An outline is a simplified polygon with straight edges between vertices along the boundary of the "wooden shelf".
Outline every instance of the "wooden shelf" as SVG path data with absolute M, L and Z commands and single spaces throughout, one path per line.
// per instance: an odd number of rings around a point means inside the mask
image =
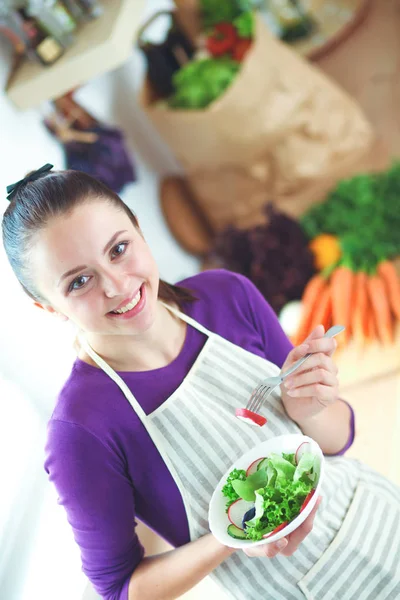
M 125 62 L 131 54 L 146 0 L 103 0 L 104 13 L 94 21 L 82 25 L 76 34 L 76 41 L 66 52 L 64 56 L 51 67 L 43 67 L 35 63 L 27 61 L 20 65 L 10 79 L 7 88 L 7 93 L 12 102 L 20 109 L 27 109 L 35 107 L 44 101 L 59 97 L 95 77 L 103 73 L 116 68 Z

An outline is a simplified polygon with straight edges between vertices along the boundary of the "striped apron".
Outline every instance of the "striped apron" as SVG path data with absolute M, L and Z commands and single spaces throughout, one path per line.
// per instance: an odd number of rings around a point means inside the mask
M 340 457 L 326 457 L 326 472 L 322 488 L 323 502 L 317 513 L 312 530 L 292 557 L 278 556 L 272 559 L 247 557 L 241 550 L 234 553 L 209 575 L 222 587 L 220 597 L 245 600 L 400 600 L 400 489 L 373 470 L 357 461 Z M 228 467 L 252 447 L 274 436 L 301 432 L 297 425 L 286 415 L 279 394 L 274 394 L 267 400 L 263 411 L 269 422 L 262 428 L 255 428 L 235 418 L 235 409 L 245 405 L 253 389 L 262 378 L 277 375 L 280 371 L 276 365 L 239 347 L 207 329 L 186 315 L 165 305 L 172 312 L 207 336 L 207 340 L 189 373 L 175 392 L 151 414 L 147 415 L 120 376 L 100 357 L 95 353 L 82 335 L 81 342 L 88 355 L 115 381 L 142 422 L 165 462 L 180 491 L 186 511 L 192 541 L 208 533 L 208 508 L 213 491 Z

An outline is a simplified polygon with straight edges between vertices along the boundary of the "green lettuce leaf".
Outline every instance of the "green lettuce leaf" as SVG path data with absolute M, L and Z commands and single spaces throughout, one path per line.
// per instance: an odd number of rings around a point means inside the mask
M 238 494 L 234 489 L 232 485 L 233 480 L 246 480 L 246 471 L 242 470 L 234 469 L 229 475 L 227 479 L 226 483 L 222 489 L 222 492 L 225 497 L 229 499 L 226 505 L 226 510 L 228 510 L 229 506 L 239 498 Z
M 240 68 L 239 63 L 227 57 L 221 57 L 215 58 L 211 57 L 191 61 L 187 63 L 173 75 L 173 82 L 175 91 L 168 100 L 169 106 L 177 109 L 181 108 L 186 109 L 203 109 L 219 97 L 232 82 L 235 78 Z
M 246 521 L 247 526 L 248 525 L 253 526 L 259 525 L 258 524 L 263 516 L 264 512 L 264 499 L 262 493 L 263 489 L 260 490 L 255 492 L 255 515 L 252 520 Z
M 277 476 L 277 471 L 269 462 L 266 469 L 267 475 L 267 485 L 273 487 L 275 486 L 275 484 Z
M 247 478 L 245 481 L 236 479 L 237 480 L 232 481 L 232 486 L 238 496 L 247 501 L 255 501 L 255 491 L 260 488 L 267 484 L 267 475 L 265 470 L 261 469 L 249 476 Z
M 315 482 L 315 475 L 314 471 L 315 463 L 315 456 L 311 453 L 307 453 L 307 452 L 302 455 L 293 475 L 293 481 L 297 481 L 301 479 L 307 481 Z
M 247 477 L 244 470 L 235 470 L 231 472 L 223 489 L 223 494 L 229 498 L 229 505 L 238 498 L 255 503 L 255 516 L 250 520 L 246 522 L 246 535 L 248 539 L 256 541 L 275 529 L 284 522 L 290 522 L 299 514 L 302 504 L 317 482 L 320 470 L 320 458 L 306 451 L 301 457 L 297 465 L 295 459 L 295 454 L 284 454 L 280 455 L 273 453 L 263 462 L 263 467 Z
M 312 490 L 312 484 L 300 480 L 295 482 L 290 482 L 273 488 L 267 487 L 261 490 L 257 490 L 257 497 L 263 497 L 263 509 L 262 516 L 251 520 L 248 524 L 246 530 L 247 538 L 256 541 L 261 540 L 264 535 L 272 531 L 284 522 L 293 520 L 299 513 L 302 505 L 309 492 Z M 260 508 L 257 515 L 262 513 Z
M 296 461 L 296 457 L 295 453 L 282 453 L 282 457 L 289 462 L 294 466 L 297 466 Z
M 282 456 L 272 453 L 269 457 L 269 464 L 275 469 L 277 473 L 275 485 L 278 486 L 284 484 L 287 480 L 292 481 L 294 474 L 297 468 Z
M 237 30 L 238 34 L 240 38 L 251 39 L 254 34 L 254 21 L 252 12 L 244 12 L 235 19 L 234 19 L 233 23 Z

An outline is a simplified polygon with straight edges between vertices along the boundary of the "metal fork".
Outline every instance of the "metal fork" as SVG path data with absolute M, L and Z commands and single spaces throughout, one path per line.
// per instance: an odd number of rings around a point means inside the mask
M 253 413 L 258 413 L 264 402 L 284 380 L 301 366 L 314 353 L 309 353 L 294 363 L 291 368 L 277 376 L 264 379 L 254 390 L 246 406 L 246 411 L 249 411 Z M 344 331 L 345 327 L 340 325 L 335 325 L 326 331 L 323 337 L 327 337 L 331 338 Z

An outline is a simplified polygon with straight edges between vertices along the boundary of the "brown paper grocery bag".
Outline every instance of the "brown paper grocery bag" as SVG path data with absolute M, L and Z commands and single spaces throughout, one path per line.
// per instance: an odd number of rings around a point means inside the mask
M 140 103 L 160 134 L 169 145 L 182 164 L 197 201 L 214 230 L 218 231 L 231 224 L 240 227 L 249 227 L 263 220 L 263 207 L 268 200 L 294 197 L 322 178 L 349 175 L 359 157 L 366 152 L 372 140 L 371 128 L 357 104 L 319 70 L 304 60 L 270 33 L 260 17 L 256 17 L 255 39 L 242 64 L 241 69 L 234 81 L 221 97 L 204 110 L 176 110 L 157 105 L 147 82 L 141 90 Z

